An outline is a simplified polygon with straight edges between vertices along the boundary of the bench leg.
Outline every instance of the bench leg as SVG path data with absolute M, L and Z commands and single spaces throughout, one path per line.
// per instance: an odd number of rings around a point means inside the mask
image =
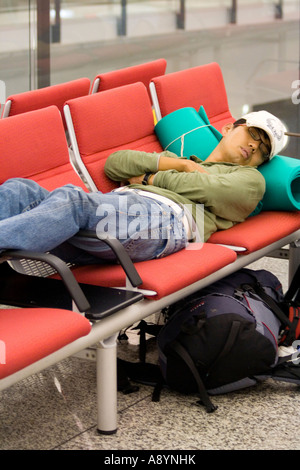
M 300 240 L 291 243 L 289 249 L 289 273 L 288 285 L 290 285 L 296 271 L 300 264 Z
M 98 343 L 96 352 L 97 366 L 97 429 L 100 434 L 111 434 L 116 433 L 117 429 L 117 340 L 118 334 L 116 334 Z

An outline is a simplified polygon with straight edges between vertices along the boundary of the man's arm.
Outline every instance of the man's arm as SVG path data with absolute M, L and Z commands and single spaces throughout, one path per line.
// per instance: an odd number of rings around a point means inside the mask
M 116 152 L 115 152 L 108 157 L 104 167 L 106 175 L 114 181 L 127 181 L 133 177 L 138 177 L 147 173 L 155 173 L 158 171 L 162 171 L 175 170 L 179 172 L 189 172 L 193 171 L 206 172 L 199 164 L 194 161 L 179 157 L 173 153 L 166 151 L 159 153 L 149 153 L 140 151 L 128 150 L 121 150 Z
M 197 171 L 201 173 L 208 173 L 200 164 L 194 161 L 185 158 L 177 157 L 176 159 L 163 156 L 161 156 L 159 162 L 158 167 L 158 171 L 162 171 L 175 170 L 179 172 L 185 172 L 187 173 Z
M 238 222 L 244 220 L 256 207 L 258 203 L 262 198 L 265 190 L 265 181 L 261 174 L 254 168 L 248 167 L 234 166 L 231 171 L 226 173 L 210 174 L 204 174 L 195 171 L 190 173 L 179 173 L 175 171 L 169 171 L 159 172 L 149 178 L 148 183 L 161 188 L 167 189 L 183 196 L 189 200 L 203 204 L 209 211 L 222 218 Z M 140 175 L 142 177 L 129 179 L 131 184 L 139 184 L 144 175 Z

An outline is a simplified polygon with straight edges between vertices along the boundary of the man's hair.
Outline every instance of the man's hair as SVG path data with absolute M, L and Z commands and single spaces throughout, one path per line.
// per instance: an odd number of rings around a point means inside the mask
M 235 127 L 237 127 L 239 125 L 244 124 L 246 123 L 246 119 L 242 118 L 241 118 L 237 120 L 233 123 L 234 128 Z

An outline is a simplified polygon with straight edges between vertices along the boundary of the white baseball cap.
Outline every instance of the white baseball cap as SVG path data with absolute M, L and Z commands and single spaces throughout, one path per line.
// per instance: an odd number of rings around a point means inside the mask
M 270 159 L 275 155 L 279 153 L 287 144 L 288 138 L 285 134 L 287 130 L 283 122 L 269 112 L 262 110 L 263 111 L 252 112 L 241 117 L 246 120 L 246 125 L 249 127 L 256 127 L 264 130 L 267 134 L 270 140 L 271 146 Z

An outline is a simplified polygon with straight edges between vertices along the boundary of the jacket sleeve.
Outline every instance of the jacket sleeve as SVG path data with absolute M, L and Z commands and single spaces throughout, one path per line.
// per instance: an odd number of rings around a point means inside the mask
M 158 187 L 167 189 L 181 195 L 194 202 L 202 203 L 209 211 L 222 218 L 236 222 L 243 221 L 256 207 L 258 203 L 263 197 L 265 190 L 265 180 L 259 171 L 252 167 L 244 167 L 236 165 L 230 172 L 213 174 L 206 174 L 198 172 L 186 173 L 179 173 L 173 170 L 157 173 L 154 178 L 153 184 Z
M 176 155 L 170 152 L 153 153 L 149 153 L 141 151 L 131 150 L 121 150 L 111 154 L 106 161 L 104 169 L 106 175 L 114 181 L 125 181 L 131 177 L 135 176 L 139 176 L 147 172 L 156 173 L 158 169 L 159 160 L 160 156 L 166 156 L 174 158 L 178 158 Z

